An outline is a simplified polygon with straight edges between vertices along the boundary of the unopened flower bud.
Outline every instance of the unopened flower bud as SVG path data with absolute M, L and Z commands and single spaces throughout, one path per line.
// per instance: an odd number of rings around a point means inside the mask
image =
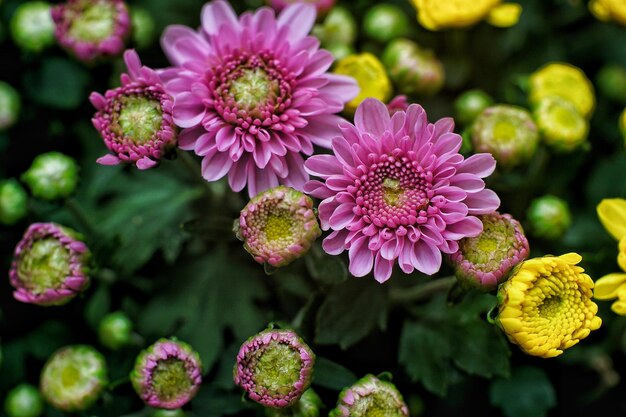
M 148 406 L 167 409 L 176 409 L 185 405 L 196 395 L 202 381 L 202 365 L 198 353 L 188 344 L 179 340 L 162 338 L 141 352 L 137 357 L 134 368 L 130 375 L 132 384 L 137 394 Z
M 55 27 L 50 13 L 51 7 L 50 3 L 38 0 L 24 2 L 17 7 L 10 21 L 11 36 L 16 45 L 24 50 L 37 53 L 54 44 L 55 40 L 54 31 Z
M 455 119 L 457 122 L 465 126 L 471 125 L 476 118 L 488 107 L 494 105 L 494 101 L 492 97 L 483 90 L 473 89 L 464 92 L 454 101 Z
M 12 263 L 9 275 L 11 284 L 15 289 L 13 295 L 18 301 L 45 306 L 65 304 L 87 288 L 90 282 L 89 273 L 90 252 L 79 234 L 70 228 L 53 223 L 33 223 L 29 227 L 15 249 Z
M 249 398 L 267 407 L 278 408 L 294 406 L 311 384 L 315 360 L 315 356 L 309 347 L 294 331 L 285 329 L 281 330 L 267 329 L 253 336 L 243 343 L 239 351 L 234 369 L 234 382 L 246 392 Z
M 547 195 L 533 199 L 527 210 L 528 232 L 537 237 L 552 240 L 560 238 L 570 227 L 572 220 L 569 206 L 566 201 L 558 197 L 551 195 Z
M 4 402 L 5 411 L 9 417 L 38 417 L 44 412 L 44 400 L 36 387 L 26 383 L 23 383 L 13 388 L 8 394 Z
M 582 146 L 586 141 L 589 129 L 589 123 L 576 109 L 572 103 L 560 97 L 555 96 L 542 98 L 534 108 L 534 117 L 544 142 L 554 150 L 562 152 L 570 152 Z
M 615 64 L 607 64 L 601 68 L 596 77 L 596 84 L 602 95 L 619 104 L 626 105 L 626 66 Z
M 371 39 L 383 43 L 389 42 L 394 39 L 408 35 L 410 25 L 408 17 L 401 7 L 393 4 L 385 3 L 375 5 L 368 9 L 363 19 L 363 31 L 366 36 Z
M 98 328 L 98 334 L 100 343 L 104 346 L 112 350 L 117 350 L 125 346 L 129 345 L 132 340 L 133 332 L 133 324 L 129 317 L 122 311 L 117 311 L 107 314 L 100 322 Z
M 292 406 L 284 408 L 265 408 L 265 417 L 320 417 L 320 410 L 323 406 L 322 400 L 312 388 L 308 388 L 303 394 L 299 400 Z
M 27 171 L 22 174 L 21 181 L 25 182 L 34 196 L 43 200 L 51 201 L 66 198 L 73 194 L 77 186 L 79 179 L 79 167 L 75 160 L 71 157 L 56 151 L 41 154 L 36 157 Z
M 558 62 L 550 62 L 531 74 L 530 79 L 529 101 L 534 105 L 538 104 L 543 98 L 553 96 L 558 96 L 571 102 L 582 115 L 586 117 L 590 117 L 595 107 L 595 92 L 592 84 L 585 74 L 580 68 L 566 63 Z
M 409 410 L 401 394 L 391 382 L 381 380 L 373 375 L 369 374 L 359 380 L 349 387 L 345 388 L 340 392 L 337 407 L 330 412 L 329 417 L 363 417 L 374 416 L 397 417 L 409 417 Z
M 28 195 L 24 189 L 17 180 L 11 178 L 10 180 L 0 181 L 0 223 L 7 225 L 13 225 L 25 217 L 28 211 Z
M 404 112 L 408 109 L 409 103 L 405 95 L 399 95 L 390 100 L 387 104 L 387 108 L 391 117 L 397 112 L 401 111 Z
M 5 82 L 0 81 L 0 131 L 7 129 L 12 126 L 17 122 L 20 113 L 21 105 L 21 100 L 19 94 L 16 89 L 9 84 Z
M 285 266 L 306 253 L 310 248 L 312 243 L 322 234 L 315 214 L 313 210 L 313 202 L 311 198 L 300 192 L 285 186 L 278 186 L 261 193 L 249 201 L 240 214 L 239 222 L 235 221 L 235 231 L 238 237 L 244 241 L 244 247 L 253 257 L 257 262 L 275 267 Z
M 445 80 L 445 71 L 441 61 L 437 58 L 432 50 L 423 48 L 416 43 L 408 39 L 402 38 L 394 40 L 388 44 L 383 53 L 382 60 L 393 82 L 400 92 L 411 95 L 427 96 L 431 96 L 440 91 L 444 84 Z
M 519 222 L 510 215 L 495 212 L 491 214 L 478 216 L 483 225 L 483 231 L 477 236 L 462 239 L 459 243 L 459 250 L 449 257 L 456 276 L 464 287 L 477 289 L 486 292 L 496 289 L 497 285 L 505 280 L 513 268 L 529 256 L 529 243 Z
M 126 40 L 131 30 L 131 20 L 127 4 L 122 0 L 66 0 L 52 8 L 52 17 L 56 25 L 55 34 L 59 44 L 82 61 L 90 63 L 99 58 L 116 56 L 123 52 Z
M 350 11 L 344 7 L 340 6 L 334 6 L 329 12 L 321 24 L 316 25 L 313 31 L 313 35 L 319 38 L 323 45 L 336 45 L 338 44 L 351 45 L 355 42 L 357 34 L 357 23 L 354 17 Z
M 47 361 L 42 370 L 40 381 L 40 391 L 47 402 L 59 410 L 66 412 L 82 411 L 91 407 L 98 399 L 108 383 L 107 368 L 104 356 L 91 346 L 85 345 L 70 345 L 57 350 Z
M 525 109 L 517 106 L 505 104 L 497 104 L 487 108 L 477 117 L 472 126 L 472 144 L 475 152 L 487 152 L 492 154 L 501 168 L 512 168 L 527 163 L 535 154 L 540 138 L 538 129 L 529 112 Z
M 359 95 L 345 105 L 346 112 L 354 113 L 361 102 L 367 98 L 373 97 L 385 102 L 390 98 L 392 91 L 392 86 L 384 67 L 375 55 L 367 52 L 359 54 L 350 55 L 337 62 L 333 72 L 337 74 L 350 76 L 356 80 L 360 88 Z
M 318 16 L 322 16 L 332 9 L 335 4 L 336 0 L 266 0 L 266 3 L 273 8 L 278 12 L 282 11 L 286 7 L 291 4 L 300 2 L 312 4 L 316 7 L 317 12 Z
M 168 156 L 177 144 L 177 131 L 172 118 L 173 99 L 165 92 L 160 80 L 155 71 L 142 65 L 136 52 L 128 49 L 124 54 L 124 59 L 128 68 L 128 74 L 122 74 L 121 79 L 122 85 L 115 89 L 109 90 L 103 95 L 93 92 L 89 98 L 97 111 L 92 120 L 93 125 L 97 129 L 111 153 L 99 158 L 97 162 L 104 165 L 116 165 L 122 163 L 132 163 L 142 170 L 156 166 L 161 159 Z
M 596 18 L 602 21 L 614 21 L 622 25 L 626 26 L 626 4 L 621 0 L 591 0 L 589 3 L 589 9 Z

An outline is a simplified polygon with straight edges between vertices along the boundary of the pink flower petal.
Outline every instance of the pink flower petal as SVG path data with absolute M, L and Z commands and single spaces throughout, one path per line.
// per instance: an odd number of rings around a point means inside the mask
M 441 266 L 442 256 L 438 248 L 432 246 L 422 241 L 417 241 L 414 246 L 412 257 L 413 264 L 417 270 L 427 275 L 432 275 L 438 272 Z
M 206 33 L 208 35 L 216 35 L 220 33 L 220 28 L 223 26 L 231 27 L 238 31 L 241 30 L 239 19 L 228 2 L 220 0 L 217 0 L 206 4 L 202 9 L 201 14 L 201 20 L 202 28 Z
M 500 200 L 497 194 L 493 190 L 485 189 L 476 193 L 470 193 L 464 201 L 468 208 L 471 215 L 489 214 L 497 210 L 500 205 Z
M 306 36 L 311 30 L 316 19 L 316 10 L 313 5 L 301 3 L 294 3 L 283 10 L 278 17 L 277 23 L 279 28 L 285 26 L 289 28 L 289 38 L 290 42 L 294 42 Z
M 391 276 L 393 269 L 394 262 L 383 258 L 380 253 L 375 257 L 374 274 L 374 279 L 380 283 L 385 283 Z
M 352 242 L 349 251 L 349 272 L 356 277 L 361 277 L 367 275 L 372 270 L 373 264 L 373 254 L 367 247 L 367 243 L 369 239 L 367 236 L 362 236 Z
M 185 128 L 193 127 L 200 123 L 205 116 L 206 108 L 200 99 L 198 99 L 193 93 L 182 93 L 175 98 L 173 113 L 174 122 L 179 126 Z
M 367 98 L 358 107 L 355 114 L 355 125 L 359 130 L 367 132 L 378 138 L 382 136 L 385 131 L 389 128 L 391 119 L 386 106 L 379 100 L 372 98 Z
M 485 178 L 493 173 L 496 167 L 496 160 L 491 154 L 487 153 L 479 153 L 471 156 L 465 160 L 462 166 L 458 168 L 458 173 L 471 173 L 476 175 L 481 178 Z

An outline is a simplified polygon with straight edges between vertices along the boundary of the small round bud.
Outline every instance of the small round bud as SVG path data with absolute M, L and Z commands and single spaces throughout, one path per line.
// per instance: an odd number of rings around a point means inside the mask
M 410 24 L 408 17 L 400 7 L 394 4 L 382 3 L 375 5 L 368 9 L 363 19 L 363 33 L 370 39 L 384 43 L 388 42 L 396 38 L 402 37 L 408 35 Z
M 351 45 L 355 42 L 357 34 L 357 23 L 354 17 L 350 11 L 344 7 L 340 6 L 336 6 L 331 9 L 321 24 L 316 26 L 313 31 L 313 35 L 319 38 L 323 45 L 339 45 L 337 44 Z
M 592 84 L 585 74 L 580 68 L 566 63 L 557 62 L 553 62 L 543 66 L 538 70 L 531 74 L 530 79 L 529 101 L 534 105 L 538 104 L 544 97 L 557 96 L 569 101 L 575 106 L 579 113 L 586 117 L 590 117 L 595 107 L 595 92 Z
M 0 223 L 7 225 L 13 225 L 25 217 L 28 212 L 28 195 L 24 189 L 17 180 L 11 178 L 10 180 L 0 181 Z
M 440 91 L 444 84 L 445 80 L 445 71 L 441 61 L 437 58 L 432 50 L 422 48 L 416 43 L 408 39 L 401 38 L 394 40 L 388 44 L 383 53 L 382 60 L 393 82 L 400 92 L 411 95 L 427 96 L 431 96 Z
M 174 338 L 170 339 L 162 338 L 141 352 L 136 359 L 134 367 L 130 375 L 131 382 L 137 394 L 148 406 L 167 409 L 177 409 L 185 405 L 196 395 L 202 381 L 202 365 L 198 353 L 188 344 Z
M 513 268 L 529 256 L 529 243 L 524 234 L 521 224 L 510 215 L 495 212 L 491 214 L 478 216 L 483 225 L 483 231 L 476 237 L 463 238 L 459 243 L 459 250 L 450 256 L 450 262 L 460 283 L 467 288 L 472 288 L 487 292 L 496 289 L 498 284 L 504 281 Z
M 85 345 L 70 345 L 57 350 L 47 361 L 42 370 L 40 381 L 40 391 L 47 402 L 59 410 L 66 412 L 73 412 L 87 410 L 98 400 L 108 382 L 106 362 L 104 356 L 91 346 Z
M 409 410 L 401 394 L 391 382 L 381 380 L 373 375 L 369 374 L 359 380 L 349 387 L 345 388 L 340 392 L 337 407 L 330 412 L 329 417 L 363 417 L 374 416 L 397 417 L 409 417 Z
M 320 410 L 323 406 L 322 400 L 312 388 L 310 388 L 305 391 L 301 397 L 293 406 L 284 408 L 265 408 L 265 417 L 320 417 Z
M 554 150 L 562 152 L 570 152 L 580 147 L 585 143 L 589 129 L 589 123 L 576 109 L 572 103 L 559 97 L 555 96 L 541 99 L 534 108 L 533 114 L 538 127 L 544 142 Z
M 235 232 L 240 239 L 244 241 L 244 247 L 254 258 L 257 262 L 262 264 L 266 263 L 274 267 L 283 267 L 304 255 L 310 248 L 312 243 L 322 234 L 314 211 L 312 199 L 301 192 L 285 186 L 278 186 L 260 193 L 249 202 L 240 213 L 239 221 L 235 223 Z
M 37 53 L 54 44 L 55 40 L 54 32 L 55 26 L 50 13 L 52 7 L 50 3 L 43 1 L 28 1 L 19 5 L 16 9 L 11 19 L 10 24 L 11 36 L 16 45 L 24 50 Z
M 278 12 L 281 12 L 283 9 L 291 4 L 302 2 L 305 3 L 313 4 L 316 8 L 318 16 L 322 16 L 332 9 L 334 5 L 336 0 L 266 0 L 266 3 L 273 8 Z
M 131 15 L 132 37 L 133 42 L 137 49 L 144 49 L 150 46 L 154 41 L 156 37 L 156 25 L 152 15 L 148 10 L 135 6 L 130 11 Z
M 25 383 L 17 386 L 9 392 L 5 400 L 4 406 L 8 417 L 38 417 L 44 412 L 44 401 L 37 387 Z
M 82 241 L 82 236 L 70 228 L 53 223 L 33 223 L 29 227 L 15 249 L 12 263 L 9 275 L 11 284 L 15 289 L 13 295 L 18 301 L 45 306 L 65 304 L 87 288 L 90 282 L 89 274 L 90 251 Z
M 546 195 L 532 200 L 530 205 L 527 210 L 528 232 L 537 237 L 552 240 L 560 238 L 568 230 L 571 225 L 572 221 L 569 205 L 566 201 L 558 197 L 551 195 Z
M 0 81 L 0 131 L 7 129 L 12 126 L 17 122 L 20 113 L 21 105 L 21 100 L 19 94 L 16 89 L 9 84 L 5 82 Z
M 601 68 L 596 77 L 596 84 L 601 94 L 611 100 L 619 104 L 626 105 L 626 67 L 615 64 L 607 64 Z
M 354 113 L 361 102 L 367 98 L 373 97 L 385 102 L 390 98 L 392 91 L 392 86 L 384 67 L 375 55 L 366 52 L 360 54 L 350 55 L 337 62 L 333 72 L 337 74 L 350 76 L 356 80 L 360 88 L 359 95 L 345 105 L 345 110 L 349 113 Z
M 129 317 L 122 311 L 117 311 L 107 314 L 100 322 L 98 328 L 98 335 L 100 343 L 104 346 L 112 350 L 117 350 L 131 343 L 133 334 L 133 324 Z
M 487 108 L 477 117 L 472 126 L 471 134 L 473 147 L 476 152 L 486 152 L 492 154 L 500 167 L 506 169 L 525 164 L 534 156 L 540 139 L 538 129 L 529 112 L 525 109 L 517 106 L 505 104 L 497 104 Z
M 100 58 L 116 56 L 123 52 L 126 40 L 131 30 L 131 20 L 127 4 L 122 0 L 66 0 L 65 2 L 55 5 L 52 9 L 52 17 L 55 24 L 55 35 L 60 45 L 83 62 L 90 63 Z
M 234 382 L 244 390 L 250 398 L 266 407 L 281 408 L 292 406 L 298 401 L 311 384 L 315 360 L 315 356 L 307 344 L 292 330 L 283 330 L 267 329 L 253 336 L 243 343 L 239 351 L 234 369 Z
M 461 124 L 467 126 L 471 125 L 476 118 L 488 107 L 494 105 L 494 101 L 492 97 L 483 90 L 475 89 L 466 91 L 458 96 L 454 102 L 455 120 Z
M 59 152 L 54 151 L 38 155 L 35 159 L 27 171 L 22 174 L 21 179 L 29 188 L 33 196 L 45 200 L 51 201 L 66 198 L 73 194 L 77 186 L 79 179 L 79 166 L 73 158 Z

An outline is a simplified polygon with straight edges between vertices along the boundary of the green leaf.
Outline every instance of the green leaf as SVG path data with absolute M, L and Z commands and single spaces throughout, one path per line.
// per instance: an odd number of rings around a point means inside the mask
M 353 384 L 357 380 L 357 376 L 347 368 L 326 358 L 317 356 L 313 376 L 313 384 L 322 387 L 338 391 Z
M 332 288 L 319 310 L 317 316 L 315 342 L 321 344 L 338 344 L 342 349 L 346 349 L 353 345 L 369 334 L 376 327 L 385 330 L 388 311 L 388 305 L 386 291 L 377 283 L 370 280 L 359 280 L 353 279 Z
M 526 366 L 515 368 L 510 379 L 497 379 L 490 385 L 490 400 L 493 405 L 501 408 L 506 417 L 545 417 L 550 409 L 556 406 L 557 403 L 555 391 L 545 371 L 539 368 Z
M 108 285 L 100 284 L 86 303 L 84 315 L 86 320 L 92 328 L 96 329 L 100 321 L 110 310 L 111 301 L 110 296 L 110 289 Z
M 310 275 L 314 279 L 321 284 L 330 285 L 340 284 L 348 279 L 348 271 L 346 266 L 340 256 L 332 256 L 325 253 L 319 244 L 314 244 L 311 248 L 309 252 L 305 257 L 305 262 Z

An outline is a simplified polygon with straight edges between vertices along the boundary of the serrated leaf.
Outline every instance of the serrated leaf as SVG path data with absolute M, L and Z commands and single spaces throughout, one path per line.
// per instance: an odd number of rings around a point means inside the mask
M 346 349 L 359 341 L 366 336 L 376 327 L 384 329 L 386 325 L 388 305 L 386 293 L 379 284 L 370 280 L 359 280 L 353 279 L 333 287 L 319 309 L 316 320 L 316 329 L 315 342 L 321 344 L 338 344 L 342 349 Z
M 490 387 L 490 400 L 493 405 L 501 408 L 506 417 L 545 417 L 550 409 L 556 406 L 557 403 L 555 391 L 545 371 L 539 368 L 526 366 L 515 368 L 510 379 L 498 379 L 493 382 Z

